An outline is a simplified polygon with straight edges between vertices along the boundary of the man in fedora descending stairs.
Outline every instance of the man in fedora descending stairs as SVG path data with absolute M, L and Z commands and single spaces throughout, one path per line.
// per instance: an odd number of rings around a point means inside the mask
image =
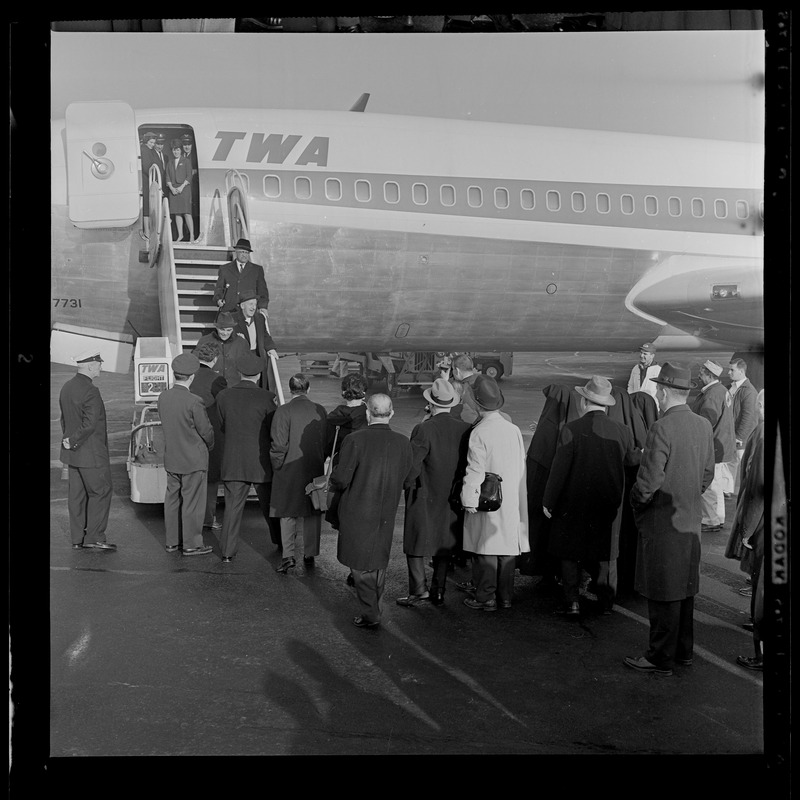
M 266 319 L 269 302 L 269 294 L 265 279 L 263 267 L 249 260 L 252 248 L 248 239 L 239 239 L 234 247 L 234 259 L 221 267 L 219 273 L 212 302 L 220 309 L 218 313 L 235 311 L 240 301 L 240 295 L 248 289 L 256 293 L 258 310 Z

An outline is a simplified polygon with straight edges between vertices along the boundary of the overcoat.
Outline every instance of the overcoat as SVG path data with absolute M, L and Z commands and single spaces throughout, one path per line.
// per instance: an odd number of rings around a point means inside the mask
M 270 516 L 279 517 L 306 517 L 317 513 L 305 491 L 306 485 L 323 474 L 326 433 L 326 411 L 322 406 L 312 401 L 304 394 L 293 395 L 291 400 L 277 409 L 272 420 L 270 455 L 273 471 L 273 483 Z
M 262 266 L 249 261 L 244 266 L 240 274 L 235 260 L 222 265 L 220 269 L 213 297 L 215 306 L 220 299 L 224 299 L 224 303 L 218 310 L 232 312 L 238 307 L 240 293 L 247 289 L 254 291 L 258 297 L 257 308 L 267 308 L 269 303 L 269 294 Z
M 760 422 L 747 441 L 742 458 L 740 487 L 733 521 L 725 552 L 725 557 L 740 560 L 743 554 L 742 538 L 753 537 L 764 531 L 764 423 Z
M 196 347 L 209 341 L 215 342 L 220 348 L 220 353 L 212 371 L 224 377 L 229 387 L 240 382 L 240 374 L 236 366 L 236 362 L 239 357 L 250 352 L 249 345 L 233 332 L 226 341 L 221 340 L 216 329 L 200 337 Z
M 572 387 L 558 384 L 550 384 L 542 390 L 545 397 L 545 403 L 527 452 L 526 467 L 526 480 L 528 511 L 530 558 L 522 568 L 529 574 L 542 574 L 549 568 L 548 559 L 551 521 L 542 513 L 542 499 L 560 432 L 565 423 L 580 417 L 579 403 L 580 397 Z
M 221 376 L 216 374 L 210 367 L 202 363 L 190 387 L 190 391 L 202 399 L 214 433 L 214 448 L 210 451 L 207 478 L 208 482 L 215 483 L 220 480 L 220 471 L 224 449 L 224 435 L 221 429 L 218 411 L 216 404 L 216 397 L 226 386 L 226 380 Z
M 634 589 L 645 597 L 657 601 L 676 601 L 695 595 L 699 591 L 700 533 L 702 510 L 701 495 L 714 478 L 714 448 L 711 427 L 707 419 L 693 413 L 686 404 L 670 407 L 650 428 L 636 479 L 630 497 L 639 532 Z
M 90 468 L 100 468 L 109 467 L 109 460 L 106 413 L 100 392 L 87 375 L 77 374 L 64 384 L 60 393 L 60 418 L 63 437 L 70 439 L 71 448 L 67 450 L 62 446 L 60 452 L 60 461 L 68 466 Z
M 264 370 L 268 369 L 267 355 L 267 351 L 276 349 L 275 343 L 271 336 L 267 330 L 266 321 L 262 315 L 257 310 L 253 318 L 253 324 L 255 325 L 256 341 L 255 351 L 264 361 Z M 234 335 L 242 338 L 250 350 L 250 340 L 244 315 L 239 307 L 232 314 L 234 321 Z
M 732 396 L 732 409 L 734 421 L 735 437 L 744 446 L 753 431 L 759 423 L 758 406 L 758 392 L 749 379 L 745 379 Z
M 352 433 L 344 441 L 338 463 L 331 474 L 331 486 L 341 492 L 339 507 L 340 525 L 337 552 L 338 561 L 352 569 L 367 571 L 385 569 L 388 565 L 397 510 L 404 482 L 412 467 L 412 454 L 410 442 L 404 435 L 391 430 L 387 423 L 377 423 Z
M 730 462 L 735 458 L 735 433 L 731 397 L 726 388 L 720 382 L 715 382 L 700 392 L 691 404 L 691 410 L 695 413 L 708 419 L 712 426 L 714 446 L 715 463 Z
M 209 450 L 214 447 L 214 433 L 202 400 L 199 396 L 192 393 L 186 386 L 177 384 L 159 395 L 157 404 L 165 440 L 164 467 L 167 472 L 182 474 L 208 470 Z
M 646 431 L 659 417 L 659 412 L 658 405 L 655 398 L 644 392 L 636 392 L 629 396 L 631 405 L 639 410 L 644 421 Z
M 338 406 L 327 414 L 327 429 L 326 456 L 331 456 L 336 437 L 336 452 L 334 456 L 334 466 L 338 461 L 338 457 L 345 438 L 354 431 L 367 427 L 366 406 L 362 401 L 359 405 L 351 406 L 344 404 Z M 339 429 L 337 437 L 336 430 L 337 426 Z
M 499 410 L 486 413 L 475 425 L 470 432 L 467 467 L 461 494 L 462 504 L 466 507 L 476 507 L 486 471 L 496 473 L 502 478 L 503 505 L 496 512 L 479 512 L 465 515 L 463 547 L 464 551 L 485 555 L 518 555 L 529 550 L 527 501 L 525 471 L 525 452 L 521 433 L 518 427 L 500 415 Z
M 225 440 L 220 476 L 222 480 L 256 483 L 270 483 L 273 479 L 270 457 L 270 431 L 272 419 L 276 407 L 274 394 L 248 380 L 242 380 L 220 392 L 217 396 L 217 407 Z
M 550 535 L 550 552 L 561 559 L 602 561 L 615 560 L 618 554 L 621 511 L 625 481 L 624 463 L 634 449 L 633 435 L 629 429 L 609 418 L 604 411 L 590 410 L 581 418 L 565 425 L 562 430 L 543 498 L 543 505 L 552 512 Z
M 463 533 L 464 511 L 460 508 L 456 509 L 449 501 L 454 482 L 465 475 L 469 440 L 470 425 L 446 413 L 439 413 L 415 426 L 411 434 L 412 468 L 405 482 L 405 509 L 403 553 L 414 556 L 429 556 L 448 553 L 461 544 Z

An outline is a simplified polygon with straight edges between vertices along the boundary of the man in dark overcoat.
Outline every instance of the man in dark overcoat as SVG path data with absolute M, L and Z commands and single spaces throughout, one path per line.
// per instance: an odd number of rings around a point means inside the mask
M 77 374 L 62 386 L 59 398 L 62 435 L 60 459 L 69 469 L 68 507 L 70 523 L 70 532 L 73 550 L 88 547 L 106 550 L 115 550 L 117 545 L 107 542 L 106 533 L 113 491 L 109 457 L 105 406 L 99 391 L 93 382 L 101 373 L 103 360 L 98 349 L 78 354 L 73 360 L 77 365 Z
M 223 563 L 230 563 L 237 549 L 243 511 L 251 485 L 255 487 L 259 505 L 270 532 L 272 544 L 280 545 L 280 531 L 278 521 L 270 518 L 270 507 L 273 477 L 269 454 L 271 420 L 276 408 L 275 394 L 257 386 L 263 364 L 260 358 L 254 354 L 247 352 L 237 361 L 240 380 L 217 394 L 217 407 L 225 439 L 221 472 L 225 496 L 225 511 L 220 541 Z
M 234 334 L 245 341 L 250 350 L 263 359 L 264 363 L 264 371 L 262 375 L 261 385 L 275 392 L 274 380 L 270 367 L 270 358 L 278 358 L 275 343 L 269 332 L 266 316 L 257 312 L 258 297 L 253 289 L 245 289 L 239 296 L 239 305 L 232 315 L 234 323 Z
M 200 366 L 190 386 L 190 391 L 202 399 L 214 432 L 215 447 L 210 451 L 207 477 L 206 509 L 202 528 L 221 531 L 222 523 L 216 520 L 216 512 L 222 457 L 224 450 L 224 435 L 221 430 L 218 411 L 216 405 L 216 397 L 227 385 L 225 378 L 217 374 L 213 369 L 219 356 L 220 350 L 218 343 L 209 341 L 195 348 L 193 353 L 198 359 Z
M 584 387 L 574 387 L 581 397 L 580 406 L 582 416 L 562 428 L 543 498 L 543 513 L 551 519 L 550 552 L 561 560 L 565 613 L 574 617 L 580 613 L 579 598 L 580 566 L 586 569 L 594 580 L 601 609 L 605 613 L 611 612 L 616 591 L 616 564 L 625 477 L 624 466 L 635 451 L 633 435 L 629 429 L 608 417 L 607 409 L 616 404 L 610 382 L 602 376 L 593 376 Z
M 237 308 L 240 294 L 249 289 L 255 292 L 258 299 L 257 304 L 260 313 L 266 316 L 269 303 L 269 294 L 262 266 L 250 261 L 250 255 L 253 251 L 248 239 L 239 239 L 234 247 L 234 260 L 223 264 L 220 268 L 213 298 L 214 304 L 218 307 L 220 312 L 232 312 Z
M 283 556 L 277 571 L 283 575 L 296 566 L 295 552 L 297 536 L 303 536 L 304 563 L 310 566 L 319 554 L 321 526 L 321 512 L 315 510 L 309 496 L 305 492 L 306 485 L 323 474 L 326 442 L 326 412 L 324 407 L 308 399 L 309 379 L 300 372 L 289 378 L 289 387 L 292 397 L 290 401 L 277 409 L 272 422 L 270 456 L 274 474 L 271 515 L 280 518 L 280 525 Z
M 735 457 L 735 432 L 732 408 L 732 400 L 726 388 L 718 381 L 722 371 L 722 366 L 708 359 L 699 370 L 701 390 L 691 405 L 691 411 L 708 419 L 712 426 L 714 443 L 715 471 L 714 478 L 705 491 L 702 498 L 703 510 L 701 532 L 713 532 L 721 529 L 725 521 L 724 493 L 727 487 L 732 491 L 730 484 L 730 471 L 728 465 Z
M 464 511 L 449 502 L 455 480 L 465 474 L 471 425 L 452 416 L 449 411 L 458 401 L 458 395 L 450 382 L 440 377 L 423 394 L 429 405 L 431 416 L 413 428 L 411 439 L 413 466 L 405 482 L 405 513 L 403 550 L 406 555 L 409 575 L 409 594 L 396 600 L 398 605 L 409 607 L 430 601 L 436 605 L 443 604 L 447 571 L 451 553 L 462 543 Z M 425 558 L 433 556 L 433 574 L 429 593 L 425 572 Z
M 190 387 L 200 366 L 198 359 L 193 354 L 183 353 L 173 359 L 174 386 L 158 396 L 158 410 L 165 441 L 164 465 L 167 475 L 167 483 L 164 507 L 167 552 L 176 552 L 182 546 L 182 556 L 195 556 L 211 554 L 212 548 L 204 544 L 202 536 L 203 520 L 206 508 L 207 472 L 210 451 L 214 446 L 214 434 L 202 399 L 191 392 Z
M 394 412 L 388 395 L 377 393 L 367 399 L 368 426 L 349 435 L 343 443 L 339 461 L 331 475 L 331 486 L 341 492 L 339 507 L 340 524 L 337 555 L 339 562 L 351 569 L 361 613 L 352 620 L 357 627 L 374 627 L 380 624 L 382 613 L 382 598 L 392 542 L 396 513 L 404 483 L 412 467 L 412 450 L 409 440 L 401 434 L 390 429 L 389 422 Z
M 649 646 L 643 657 L 625 657 L 624 664 L 638 671 L 671 676 L 674 663 L 690 665 L 693 657 L 693 619 L 694 597 L 699 590 L 700 532 L 703 492 L 714 478 L 714 444 L 710 421 L 692 412 L 687 403 L 689 392 L 694 386 L 689 369 L 665 361 L 658 377 L 652 379 L 658 386 L 656 396 L 662 415 L 649 429 L 636 481 L 630 496 L 640 536 L 637 552 L 635 590 L 647 598 L 650 623 Z
M 731 494 L 735 491 L 739 468 L 747 441 L 752 432 L 759 423 L 758 400 L 758 393 L 756 389 L 747 377 L 747 363 L 743 358 L 735 357 L 730 360 L 728 371 L 731 382 L 728 391 L 732 398 L 732 410 L 734 422 L 736 456 L 728 466 L 731 474 L 731 483 L 729 487 Z

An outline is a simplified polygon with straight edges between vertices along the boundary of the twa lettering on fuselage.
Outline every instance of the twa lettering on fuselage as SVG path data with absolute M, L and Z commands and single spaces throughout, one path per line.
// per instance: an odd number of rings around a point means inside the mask
M 266 134 L 258 132 L 250 134 L 249 146 L 245 141 L 248 133 L 239 131 L 218 131 L 215 138 L 220 140 L 212 159 L 214 161 L 226 161 L 235 145 L 236 155 L 240 155 L 243 148 L 247 147 L 246 163 L 260 163 L 264 161 L 274 164 L 283 164 L 291 154 L 299 152 L 294 164 L 299 165 L 315 164 L 319 166 L 327 166 L 328 158 L 329 137 L 314 136 L 300 152 L 298 146 L 303 136 L 294 134 L 286 135 L 275 133 Z

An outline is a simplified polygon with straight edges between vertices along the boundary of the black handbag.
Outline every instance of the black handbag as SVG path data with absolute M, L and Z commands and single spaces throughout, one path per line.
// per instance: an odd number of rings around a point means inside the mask
M 502 479 L 498 474 L 487 472 L 484 480 L 480 488 L 480 494 L 477 509 L 478 511 L 489 512 L 495 511 L 499 509 L 502 503 Z

